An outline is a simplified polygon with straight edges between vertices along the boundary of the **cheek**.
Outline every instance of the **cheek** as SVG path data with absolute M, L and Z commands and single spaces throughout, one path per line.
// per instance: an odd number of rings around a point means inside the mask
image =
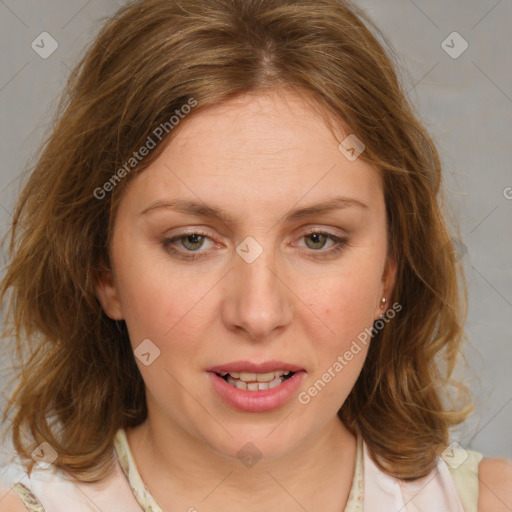
M 334 414 L 339 409 L 351 391 L 364 364 L 371 341 L 371 331 L 375 306 L 375 298 L 378 288 L 375 282 L 376 272 L 361 268 L 361 272 L 349 273 L 319 283 L 319 288 L 323 291 L 307 298 L 308 311 L 304 314 L 303 329 L 311 343 L 308 352 L 311 357 L 311 374 L 307 386 L 299 398 L 300 403 L 311 404 L 324 414 L 327 408 Z
M 164 259 L 152 261 L 150 265 L 144 263 L 142 259 L 133 258 L 129 263 L 120 262 L 118 277 L 121 302 L 132 346 L 136 347 L 143 339 L 149 339 L 165 352 L 173 352 L 177 351 L 181 354 L 194 350 L 194 340 L 206 329 L 208 322 L 217 317 L 211 310 L 213 292 L 219 276 L 207 275 L 198 276 L 196 272 L 178 272 Z
M 198 301 L 198 296 L 204 294 L 198 289 L 187 293 L 183 288 L 183 283 L 179 280 L 166 279 L 161 275 L 155 280 L 142 278 L 138 283 L 125 283 L 122 296 L 123 309 L 126 322 L 130 333 L 130 337 L 134 343 L 140 338 L 149 338 L 154 340 L 158 345 L 163 344 L 165 340 L 175 337 L 177 332 L 181 332 L 180 339 L 194 315 L 194 307 Z
M 315 287 L 312 292 L 311 282 L 308 286 L 301 287 L 298 295 L 308 298 L 304 300 L 311 317 L 316 319 L 323 327 L 321 332 L 325 333 L 324 340 L 330 340 L 336 343 L 356 335 L 366 328 L 372 325 L 376 306 L 376 298 L 379 292 L 380 280 L 380 274 L 374 265 L 364 265 L 362 261 L 360 265 L 351 267 L 347 266 L 344 270 L 330 274 L 316 280 Z

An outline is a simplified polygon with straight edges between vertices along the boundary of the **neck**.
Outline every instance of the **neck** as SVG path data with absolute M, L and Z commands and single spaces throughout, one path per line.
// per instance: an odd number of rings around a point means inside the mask
M 144 423 L 132 429 L 127 429 L 127 438 L 140 475 L 154 498 L 163 510 L 185 510 L 205 512 L 222 510 L 228 512 L 242 509 L 249 512 L 270 508 L 288 509 L 299 506 L 307 510 L 322 510 L 326 512 L 339 512 L 344 510 L 349 494 L 355 467 L 356 439 L 336 416 L 323 430 L 303 440 L 284 455 L 277 458 L 266 457 L 250 459 L 251 453 L 258 453 L 257 449 L 253 452 L 246 446 L 249 457 L 244 464 L 241 459 L 227 456 L 188 432 L 166 422 L 152 421 L 149 417 Z

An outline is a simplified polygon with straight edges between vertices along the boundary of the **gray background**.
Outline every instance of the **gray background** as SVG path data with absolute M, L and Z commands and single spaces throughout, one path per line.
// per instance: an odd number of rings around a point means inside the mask
M 449 209 L 459 222 L 462 237 L 461 258 L 467 273 L 469 296 L 467 332 L 471 344 L 465 349 L 471 371 L 465 376 L 474 391 L 477 408 L 472 418 L 453 434 L 453 439 L 488 456 L 512 456 L 512 387 L 511 383 L 512 339 L 509 323 L 512 313 L 512 188 L 512 126 L 512 37 L 510 33 L 512 18 L 512 0 L 414 0 L 361 0 L 356 3 L 364 7 L 391 42 L 397 54 L 403 82 L 410 98 L 438 144 L 445 169 L 445 183 Z M 43 138 L 69 71 L 85 46 L 97 33 L 103 17 L 113 14 L 124 2 L 101 0 L 0 0 L 1 48 L 0 100 L 1 116 L 0 220 L 3 235 L 7 226 L 23 172 L 34 160 L 36 151 Z M 32 49 L 31 44 L 44 31 L 50 33 L 60 46 L 49 58 L 43 59 Z M 443 48 L 442 43 L 455 30 L 470 45 L 465 52 L 453 59 Z M 460 40 L 448 38 L 446 42 L 454 52 L 462 48 Z M 11 451 L 10 446 L 0 447 L 0 464 Z M 6 393 L 4 371 L 0 387 Z M 0 365 L 6 369 L 9 361 L 5 358 Z

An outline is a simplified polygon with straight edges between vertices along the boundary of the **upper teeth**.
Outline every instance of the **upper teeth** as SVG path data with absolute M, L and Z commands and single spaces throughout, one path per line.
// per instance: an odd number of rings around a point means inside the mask
M 224 376 L 228 374 L 233 378 L 239 379 L 245 382 L 270 382 L 276 378 L 284 375 L 288 375 L 291 371 L 273 371 L 275 372 L 261 373 L 237 372 L 220 372 L 221 375 Z

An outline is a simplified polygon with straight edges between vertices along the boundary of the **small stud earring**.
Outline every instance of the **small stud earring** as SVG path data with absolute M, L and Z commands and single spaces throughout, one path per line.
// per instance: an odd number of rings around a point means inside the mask
M 381 306 L 382 310 L 385 306 L 386 301 L 387 301 L 386 297 L 382 297 L 381 302 L 380 308 Z

